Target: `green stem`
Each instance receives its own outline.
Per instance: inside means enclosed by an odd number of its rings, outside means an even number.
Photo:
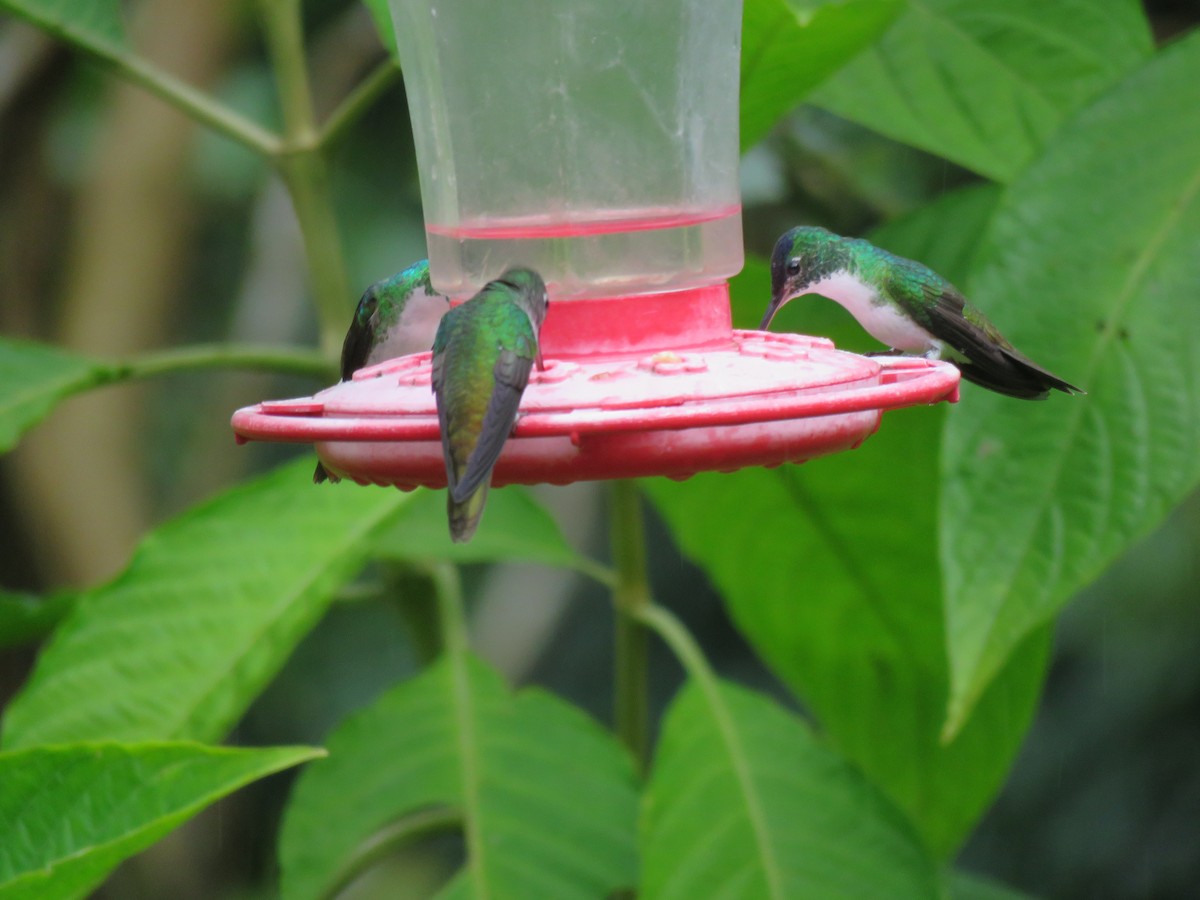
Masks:
[[[304,375],[327,380],[336,379],[336,371],[326,356],[313,350],[285,347],[230,344],[199,344],[152,353],[110,363],[102,376],[105,382],[149,377],[183,371],[226,367]]]
[[[481,750],[476,703],[471,684],[469,644],[458,569],[450,563],[441,562],[430,565],[430,575],[434,583],[442,632],[443,650],[450,674],[453,714],[455,722],[461,781],[461,803],[464,810],[463,831],[467,860],[467,873],[464,879],[470,882],[469,895],[476,897],[490,896],[486,879],[485,847],[479,816],[481,805]]]
[[[305,245],[308,263],[313,282],[313,294],[318,316],[321,348],[330,359],[338,357],[351,310],[349,286],[333,204],[326,161],[317,151],[307,151],[279,159],[279,170],[291,196]]]
[[[638,619],[657,633],[675,654],[703,695],[727,755],[732,772],[739,785],[739,792],[744,799],[746,813],[755,836],[754,841],[761,855],[761,869],[766,881],[764,897],[781,897],[785,895],[782,869],[769,835],[768,820],[759,786],[755,781],[744,738],[722,693],[719,681],[696,641],[679,620],[662,606],[648,605],[637,612]]]
[[[464,659],[469,651],[469,642],[459,574],[456,566],[446,562],[438,562],[429,564],[428,573],[433,584],[436,598],[443,651],[449,657],[456,659]]]
[[[276,79],[285,127],[285,138],[292,149],[314,146],[316,136],[306,63],[301,2],[297,0],[260,0],[265,38]]]
[[[617,572],[613,569],[584,556],[580,556],[574,563],[574,568],[578,573],[590,578],[611,591],[615,591],[619,581]]]
[[[344,862],[326,888],[318,895],[321,900],[333,900],[360,876],[378,862],[398,849],[420,839],[462,828],[462,818],[459,812],[443,808],[431,808],[416,812],[386,826],[358,847]]]
[[[656,633],[672,651],[690,677],[694,679],[705,693],[711,696],[717,692],[717,678],[698,644],[680,620],[664,607],[654,604],[649,604],[636,611],[636,618]]]
[[[648,753],[648,644],[646,632],[639,620],[640,615],[651,606],[647,574],[644,532],[639,492],[632,480],[613,481],[611,493],[611,546],[617,573],[617,583],[613,591],[616,626],[615,632],[614,719],[616,733],[631,751],[640,769],[645,769]]]
[[[327,148],[341,137],[345,130],[389,88],[401,78],[401,69],[391,57],[382,62],[344,98],[321,127],[318,140],[321,147]]]
[[[268,158],[279,153],[282,145],[280,137],[142,58],[106,44],[80,43],[79,45],[103,66],[139,85],[185,113],[195,120]]]
[[[260,0],[264,31],[277,83],[284,123],[284,146],[275,161],[291,197],[305,245],[320,326],[321,349],[332,359],[337,356],[347,319],[348,282],[332,199],[327,162],[322,154],[315,125],[305,59],[301,5],[298,0]]]

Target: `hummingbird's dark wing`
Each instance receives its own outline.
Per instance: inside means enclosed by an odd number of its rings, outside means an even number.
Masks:
[[[442,437],[443,452],[449,487],[452,492],[457,483],[457,468],[454,462],[449,439],[450,431],[450,419],[449,403],[445,401],[446,353],[458,314],[451,310],[439,324],[432,349],[431,387],[437,399],[436,404],[439,422],[439,432]]]
[[[953,359],[965,378],[995,392],[1021,399],[1045,399],[1052,388],[1069,394],[1085,392],[1034,363],[1018,351],[981,312],[969,304],[961,294],[951,288],[927,284],[923,286],[928,303],[924,307],[928,331],[959,354],[963,359]]]
[[[350,326],[344,340],[341,355],[341,382],[349,381],[357,370],[364,366],[371,350],[373,331],[372,327],[377,307],[377,299],[371,288],[360,299]],[[317,462],[312,481],[319,484],[327,480],[337,482],[341,479],[326,470],[322,463]]]
[[[514,426],[521,398],[528,382],[534,361],[533,357],[506,349],[501,351],[493,370],[495,384],[484,416],[478,441],[457,484],[450,487],[454,501],[463,502],[482,483],[489,479],[492,470]]]
[[[341,358],[341,381],[349,381],[355,372],[365,365],[371,351],[376,325],[376,316],[378,301],[372,290],[368,289],[361,298],[343,343]]]

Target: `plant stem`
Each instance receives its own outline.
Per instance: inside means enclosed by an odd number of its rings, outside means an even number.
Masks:
[[[619,581],[617,573],[614,569],[585,556],[581,556],[574,562],[574,568],[578,573],[595,581],[610,590],[615,590]]]
[[[651,605],[646,566],[644,531],[639,494],[635,482],[628,480],[613,481],[611,492],[611,544],[617,575],[617,583],[613,590],[615,625],[614,720],[616,733],[632,753],[640,771],[645,769],[648,751],[648,643],[646,631],[639,620],[640,615]]]
[[[483,862],[484,844],[479,813],[481,806],[481,747],[475,698],[472,691],[468,637],[458,572],[454,565],[443,561],[430,566],[430,575],[434,584],[442,633],[443,653],[448,667],[461,780],[461,806],[463,810],[463,833],[467,859],[467,872],[462,880],[470,883],[467,895],[486,898],[489,894]]]
[[[316,351],[282,346],[258,346],[234,344],[198,344],[147,354],[109,364],[101,379],[105,382],[149,377],[183,371],[225,367],[268,371],[310,376],[323,379],[336,378],[336,370],[326,356]]]
[[[376,66],[341,102],[321,127],[318,142],[322,148],[327,148],[341,137],[347,128],[391,86],[400,79],[401,73],[399,65],[389,57]]]
[[[276,80],[285,128],[285,138],[291,150],[314,145],[316,132],[313,123],[313,111],[306,64],[301,3],[297,0],[260,0],[265,37]]]
[[[428,808],[416,812],[386,826],[357,848],[351,856],[344,862],[328,885],[318,896],[323,900],[333,900],[347,887],[378,861],[388,856],[397,849],[425,837],[460,829],[462,825],[462,816],[458,811],[442,808]]]
[[[469,648],[466,620],[463,604],[460,578],[456,566],[447,562],[438,562],[429,564],[428,573],[433,584],[437,606],[443,651],[449,658],[464,659]]]
[[[135,54],[105,44],[79,43],[80,47],[89,53],[98,63],[146,89],[199,122],[264,156],[270,157],[279,153],[282,145],[280,137],[217,101],[205,93],[184,82]]]
[[[716,676],[699,646],[681,621],[665,608],[655,604],[648,604],[637,611],[636,618],[656,633],[668,646],[682,665],[690,677],[694,679],[705,693],[711,695],[715,693],[717,684]]]
[[[274,159],[291,197],[303,238],[313,283],[313,292],[319,320],[321,349],[332,359],[337,356],[347,319],[348,283],[332,200],[327,163],[322,153],[315,125],[305,60],[301,3],[297,0],[260,0],[264,31],[276,79],[284,123],[284,146]]]

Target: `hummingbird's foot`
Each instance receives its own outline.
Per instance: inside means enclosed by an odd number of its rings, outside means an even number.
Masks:
[[[887,357],[902,356],[906,355],[901,351],[893,348],[891,349],[876,351],[871,351],[861,354],[868,357]]]

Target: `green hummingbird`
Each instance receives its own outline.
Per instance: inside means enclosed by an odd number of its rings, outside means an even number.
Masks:
[[[424,259],[414,263],[395,275],[372,284],[361,296],[343,344],[341,355],[341,382],[349,381],[357,370],[382,361],[427,349],[443,316],[449,308],[449,299],[433,289],[430,278],[429,261]],[[336,482],[341,478],[329,472],[318,461],[313,478],[314,484],[328,480]]]
[[[1085,393],[1020,354],[998,329],[949,282],[923,264],[890,253],[861,239],[844,238],[820,227],[804,226],[789,230],[777,241],[771,259],[772,297],[759,329],[764,331],[780,308],[797,296],[815,292],[834,300],[848,310],[871,336],[895,349],[953,362],[966,379],[998,393],[1022,399],[1045,399],[1051,388],[1068,393]]]
[[[515,267],[484,286],[474,297],[447,313],[439,325],[433,345],[432,377],[448,481],[448,515],[452,540],[463,543],[472,537],[484,508],[492,470],[516,422],[520,402],[534,363],[543,368],[537,339],[550,302],[542,277],[530,269]]]

